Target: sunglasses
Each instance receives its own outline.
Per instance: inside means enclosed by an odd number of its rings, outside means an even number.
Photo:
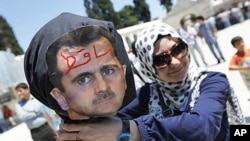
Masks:
[[[188,47],[187,44],[182,41],[180,43],[173,45],[173,46],[170,51],[166,52],[164,52],[158,55],[154,55],[153,58],[153,64],[156,68],[157,69],[163,68],[169,66],[171,64],[172,58],[173,57],[178,58],[176,59],[180,59],[186,56],[188,51]]]

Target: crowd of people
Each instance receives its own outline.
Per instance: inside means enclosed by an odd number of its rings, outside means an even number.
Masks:
[[[213,16],[208,17],[208,21],[215,25],[215,27],[219,30],[220,30],[224,29],[232,25],[240,23],[245,20],[246,20],[250,19],[250,2],[249,0],[245,0],[247,1],[241,2],[236,1],[232,4],[231,8],[227,9],[221,8],[217,9],[217,10]]]

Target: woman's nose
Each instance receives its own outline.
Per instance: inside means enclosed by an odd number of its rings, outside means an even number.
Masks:
[[[181,61],[179,59],[172,56],[171,57],[170,65],[173,65],[180,64]]]

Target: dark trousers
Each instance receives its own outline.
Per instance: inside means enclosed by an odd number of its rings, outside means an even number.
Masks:
[[[50,126],[47,123],[37,128],[33,129],[31,129],[31,134],[33,141],[56,141],[54,132],[53,131]]]

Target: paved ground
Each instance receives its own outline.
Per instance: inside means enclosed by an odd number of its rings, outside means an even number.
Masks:
[[[30,131],[25,123],[22,123],[6,132],[5,132],[2,134],[0,134],[0,141],[33,141],[31,137]]]
[[[208,69],[211,70],[225,72],[223,73],[227,74],[228,78],[232,85],[235,90],[239,100],[244,114],[246,118],[247,123],[250,124],[250,93],[246,86],[245,85],[239,72],[237,71],[229,71],[228,68],[229,61],[231,56],[235,51],[230,42],[231,38],[237,35],[239,35],[243,37],[247,46],[250,47],[250,33],[249,29],[250,25],[250,20],[249,20],[236,25],[234,25],[223,30],[218,32],[218,40],[222,50],[226,59],[226,62],[217,65],[215,60],[211,53],[206,45],[201,44],[205,55],[205,58],[209,64]],[[0,134],[0,141],[32,141],[29,130],[25,124],[21,124],[3,134]]]

